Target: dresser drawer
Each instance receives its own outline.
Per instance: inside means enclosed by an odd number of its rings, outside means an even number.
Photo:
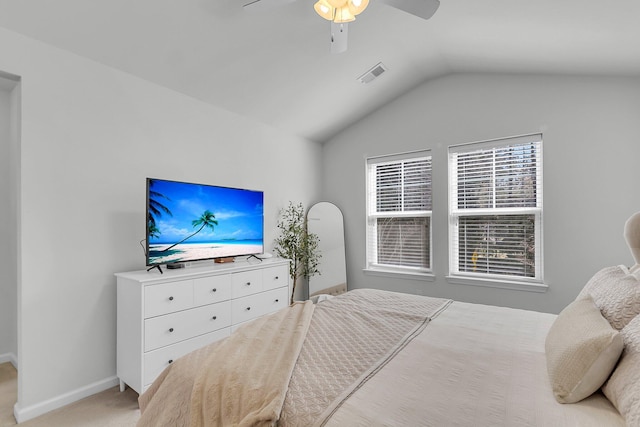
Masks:
[[[250,271],[232,274],[232,297],[236,298],[256,293],[262,291],[262,270],[250,270]]]
[[[286,306],[287,304],[287,298],[288,288],[285,287],[244,297],[238,299],[232,300],[232,324],[245,322],[254,318],[270,313]]]
[[[145,328],[144,335],[145,339],[144,351],[150,351],[158,348],[176,343],[198,335],[204,334],[219,329],[227,327],[231,324],[231,303],[229,301],[208,305],[145,320]]]
[[[230,334],[230,328],[227,327],[216,331],[183,341],[173,345],[165,347],[144,354],[144,373],[143,386],[148,387],[162,371],[174,361],[190,352],[226,337]]]
[[[263,294],[263,314],[268,314],[274,312],[283,308],[289,305],[288,287],[283,287],[277,289],[271,290]]]
[[[263,269],[263,290],[270,290],[282,287],[288,285],[288,266],[276,266]]]
[[[182,281],[155,285],[145,287],[144,298],[144,308],[145,318],[148,318],[169,313],[175,312],[189,308],[193,306],[193,280]]]
[[[199,306],[224,301],[231,299],[231,288],[232,284],[231,275],[225,275],[212,276],[196,279],[194,281],[194,305]]]

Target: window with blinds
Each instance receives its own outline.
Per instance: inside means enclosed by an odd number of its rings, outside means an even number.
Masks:
[[[453,275],[538,282],[542,280],[542,136],[538,134],[449,147],[450,274]]]
[[[421,151],[406,154],[367,158],[367,269],[431,271],[431,247],[432,179],[431,155],[429,151]]]

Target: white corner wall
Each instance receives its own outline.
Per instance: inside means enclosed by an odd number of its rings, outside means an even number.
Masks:
[[[323,195],[325,200],[333,201],[344,211],[349,289],[371,287],[442,297],[471,302],[508,306],[557,313],[573,299],[593,273],[605,266],[634,263],[623,237],[624,221],[640,208],[640,197],[638,193],[640,148],[640,78],[602,78],[592,77],[461,74],[444,77],[426,83],[362,120],[323,145]],[[450,284],[444,278],[448,274],[447,207],[447,149],[449,145],[530,133],[543,132],[544,168],[544,274],[548,292],[539,293]],[[425,149],[433,149],[433,263],[436,280],[432,282],[377,277],[363,274],[365,262],[365,158],[370,156]]]
[[[14,411],[20,422],[87,395],[116,384],[116,272],[143,268],[145,263],[139,241],[144,238],[145,214],[145,180],[146,176],[263,190],[265,194],[265,239],[268,250],[273,242],[278,211],[291,199],[308,205],[320,197],[320,145],[279,131],[88,60],[0,28],[0,69],[21,77],[22,100],[20,222],[21,265],[19,295],[19,367],[18,402]]]

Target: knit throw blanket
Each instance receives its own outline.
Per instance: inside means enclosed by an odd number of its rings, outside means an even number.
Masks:
[[[148,426],[273,426],[279,417],[291,374],[305,337],[314,308],[311,302],[307,301],[258,319],[237,329],[230,337],[195,351],[177,360],[165,370],[139,399],[142,416],[138,424],[139,427]]]

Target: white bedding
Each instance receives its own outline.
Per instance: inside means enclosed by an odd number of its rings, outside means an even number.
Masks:
[[[547,375],[544,343],[547,332],[556,316],[529,311],[458,302],[454,302],[430,322],[428,327],[348,399],[333,415],[326,426],[380,426],[384,425],[431,426],[625,426],[624,420],[612,405],[600,392],[576,404],[561,404],[555,401]]]

